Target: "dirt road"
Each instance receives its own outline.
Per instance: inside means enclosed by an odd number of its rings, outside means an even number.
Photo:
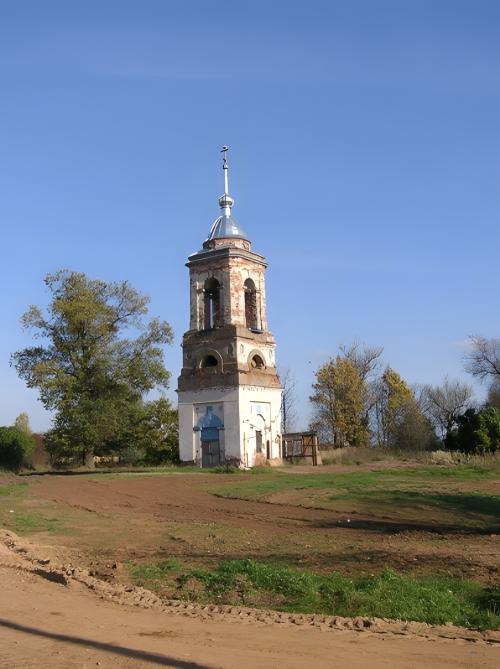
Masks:
[[[265,617],[252,616],[245,620],[229,614],[206,618],[194,605],[190,615],[117,604],[100,598],[83,584],[70,578],[65,585],[52,582],[36,573],[36,561],[27,562],[25,548],[14,553],[3,548],[0,553],[0,669],[35,668],[72,669],[89,667],[144,667],[157,666],[200,669],[226,668],[253,669],[287,668],[292,669],[345,667],[361,669],[425,667],[431,669],[442,667],[482,668],[497,667],[500,661],[500,644],[488,644],[481,640],[444,639],[430,628],[428,638],[407,632],[382,632],[324,629],[293,624],[292,619],[280,625]]]

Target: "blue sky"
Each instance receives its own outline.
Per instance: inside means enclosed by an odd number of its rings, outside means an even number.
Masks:
[[[34,429],[47,429],[51,419],[9,366],[10,353],[30,343],[30,336],[20,330],[19,317],[29,304],[47,304],[43,275],[64,266],[107,280],[126,279],[151,297],[151,312],[168,320],[175,330],[176,344],[166,350],[167,365],[173,374],[171,398],[181,362],[180,339],[188,324],[188,274],[184,264],[188,254],[199,248],[218,212],[217,199],[222,189],[219,147],[229,144],[234,216],[251,237],[254,249],[268,257],[268,305],[270,325],[277,339],[279,364],[293,369],[297,378],[301,425],[307,426],[309,393],[315,368],[342,343],[356,339],[385,347],[384,359],[411,382],[439,382],[445,375],[465,377],[461,360],[467,335],[499,336],[500,235],[500,4],[494,0],[350,0],[266,1],[119,0],[68,2],[18,0],[2,4],[0,26],[0,225],[2,231],[0,361],[0,424],[10,424],[21,411],[28,410]]]

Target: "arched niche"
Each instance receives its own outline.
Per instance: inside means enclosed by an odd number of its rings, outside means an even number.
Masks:
[[[266,368],[266,363],[265,358],[262,352],[254,348],[250,353],[248,357],[248,364],[250,371],[255,370],[262,370]]]
[[[255,283],[251,278],[247,278],[244,283],[245,309],[245,317],[246,327],[250,329],[258,329],[257,293]]]
[[[221,286],[218,280],[213,277],[206,279],[204,286],[204,329],[211,329],[221,326]]]
[[[198,365],[200,369],[205,369],[209,371],[222,371],[223,365],[223,359],[220,353],[214,349],[205,349],[200,355]]]

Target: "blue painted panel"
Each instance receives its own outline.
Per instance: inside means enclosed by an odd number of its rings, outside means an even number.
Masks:
[[[218,428],[222,427],[222,422],[219,417],[214,414],[212,406],[207,406],[204,415],[198,420],[197,427],[203,430],[205,428]]]
[[[219,439],[219,429],[217,428],[207,427],[209,428],[202,428],[201,433],[201,440],[204,441],[218,441]]]

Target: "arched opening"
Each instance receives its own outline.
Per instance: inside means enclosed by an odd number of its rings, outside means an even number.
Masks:
[[[256,455],[260,455],[265,453],[265,448],[266,426],[264,417],[260,414],[254,415],[253,423],[255,442],[255,451]]]
[[[255,369],[261,369],[265,368],[265,364],[263,359],[260,355],[256,354],[251,358],[250,365],[251,367]]]
[[[257,430],[255,431],[256,443],[256,453],[260,454],[261,452],[262,454],[262,432],[261,430]]]
[[[202,360],[201,367],[204,368],[211,367],[215,367],[218,365],[218,361],[216,357],[212,355],[208,355]]]
[[[245,311],[246,327],[250,329],[258,329],[257,308],[257,299],[255,283],[252,279],[249,278],[244,281],[245,301]]]
[[[214,278],[210,278],[205,281],[204,290],[204,325],[205,329],[209,329],[219,327],[221,323],[220,292],[220,283]]]

